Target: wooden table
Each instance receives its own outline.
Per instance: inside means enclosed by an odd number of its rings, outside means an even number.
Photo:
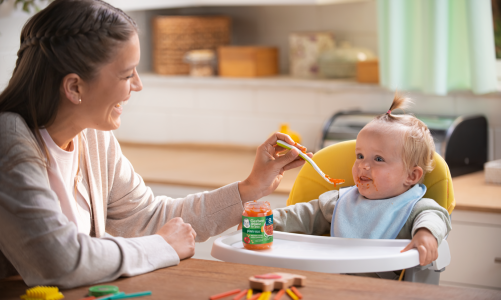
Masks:
[[[153,272],[129,278],[122,278],[110,283],[119,287],[120,291],[130,293],[151,290],[153,295],[137,299],[151,300],[158,299],[209,299],[209,296],[234,289],[248,289],[248,278],[253,275],[279,271],[300,274],[308,277],[306,286],[299,289],[305,299],[383,299],[387,300],[396,299],[452,299],[456,300],[467,299],[501,299],[501,291],[464,288],[445,287],[416,283],[394,281],[353,276],[302,271],[204,260],[190,259],[181,262],[178,266],[157,270]],[[0,299],[19,299],[20,295],[24,294],[27,287],[22,280],[18,276],[0,280]],[[81,299],[87,294],[88,286],[62,291],[66,299]],[[291,299],[284,295],[283,300]],[[230,296],[223,299],[232,299]]]

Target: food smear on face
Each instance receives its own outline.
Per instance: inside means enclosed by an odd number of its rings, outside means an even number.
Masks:
[[[271,248],[273,241],[273,213],[269,202],[265,201],[252,201],[244,204],[244,211],[242,215],[242,240],[244,248],[251,250],[263,250]]]
[[[331,178],[327,175],[325,175],[325,179],[326,178],[332,183],[335,185],[341,184],[345,183],[345,180],[343,179],[335,179]]]

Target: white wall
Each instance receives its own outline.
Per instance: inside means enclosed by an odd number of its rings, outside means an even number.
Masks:
[[[17,52],[20,46],[20,34],[23,26],[31,15],[18,10],[10,11],[6,5],[10,3],[5,3],[0,6],[0,92],[4,89],[11,77],[17,57]]]

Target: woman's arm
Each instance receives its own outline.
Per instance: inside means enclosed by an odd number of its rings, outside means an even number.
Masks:
[[[100,134],[110,134],[110,143],[107,153],[116,158],[113,163],[108,164],[109,176],[112,181],[107,205],[106,231],[112,235],[126,237],[138,237],[157,233],[165,223],[174,218],[179,217],[185,222],[190,224],[196,232],[196,242],[205,241],[210,237],[221,233],[231,227],[237,225],[240,220],[243,211],[243,207],[238,188],[238,183],[234,183],[212,191],[205,192],[188,195],[183,198],[172,198],[165,196],[155,196],[150,188],[146,186],[141,176],[135,172],[133,166],[122,153],[118,143],[111,133],[103,132],[96,132]],[[92,133],[87,137],[93,140]]]
[[[108,155],[116,157],[114,162],[108,166],[113,179],[107,207],[108,211],[106,229],[110,234],[127,237],[142,236],[156,233],[164,223],[175,217],[180,217],[194,228],[197,234],[196,242],[205,241],[210,237],[219,234],[240,222],[243,209],[243,203],[252,200],[256,200],[273,192],[280,182],[286,170],[302,165],[304,161],[298,159],[298,152],[291,151],[284,155],[280,155],[285,149],[276,146],[277,139],[287,140],[291,144],[291,139],[286,135],[279,133],[274,134],[258,148],[253,169],[248,178],[241,182],[231,184],[213,191],[193,194],[183,198],[175,199],[164,196],[154,196],[150,188],[146,187],[140,175],[134,172],[132,165],[122,153],[119,144],[111,133],[96,132],[100,134],[109,134]],[[98,141],[102,139],[92,137],[93,132],[89,132],[89,138]]]

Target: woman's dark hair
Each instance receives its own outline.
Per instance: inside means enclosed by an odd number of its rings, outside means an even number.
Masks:
[[[48,154],[38,129],[49,126],[54,121],[60,102],[60,87],[63,77],[74,72],[84,80],[92,80],[98,73],[101,66],[109,62],[117,51],[119,43],[129,40],[133,33],[137,32],[137,25],[127,14],[103,1],[97,0],[56,0],[32,17],[23,27],[20,40],[20,48],[17,54],[16,65],[8,85],[0,95],[0,112],[13,112],[21,115],[36,137],[42,144],[46,154]]]

